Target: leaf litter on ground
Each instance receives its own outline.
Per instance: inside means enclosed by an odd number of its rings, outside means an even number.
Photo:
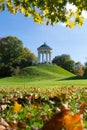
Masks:
[[[87,101],[87,88],[83,88],[79,87],[80,88],[76,88],[73,86],[69,87],[64,87],[52,89],[47,89],[42,91],[42,89],[38,88],[33,88],[33,87],[25,89],[13,88],[8,90],[2,89],[0,91],[1,94],[0,99],[0,130],[25,130],[48,130],[46,129],[53,130],[58,130],[62,129],[69,130],[83,130],[87,129],[87,105],[86,107]],[[67,102],[68,106],[66,104]],[[82,117],[83,114],[83,119]],[[64,105],[65,103],[65,107]]]

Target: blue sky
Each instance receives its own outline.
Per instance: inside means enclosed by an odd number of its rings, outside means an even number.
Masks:
[[[25,17],[21,14],[14,15],[7,12],[3,12],[1,13],[0,14],[0,38],[5,37],[10,35],[11,36],[15,36],[17,37],[23,42],[24,46],[28,48],[37,56],[37,48],[45,42],[52,48],[53,48],[52,54],[52,58],[54,58],[56,56],[63,54],[69,54],[74,61],[76,62],[80,61],[83,65],[87,60],[87,22],[86,24],[87,20],[82,27],[75,27],[72,29],[67,28],[61,24],[57,24],[52,27],[53,26],[47,26],[44,24],[39,25],[33,22],[31,18],[27,18]]]

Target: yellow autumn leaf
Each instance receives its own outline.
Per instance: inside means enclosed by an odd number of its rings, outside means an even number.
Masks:
[[[33,114],[31,113],[29,113],[24,116],[27,118],[29,118],[33,116]]]
[[[36,12],[34,12],[34,18],[33,18],[36,23],[39,24],[43,23],[44,20],[42,15],[41,17],[40,14]]]
[[[71,12],[70,15],[70,17],[74,17],[74,12]]]
[[[4,0],[0,0],[0,3],[4,3],[6,1]]]
[[[14,8],[11,12],[11,13],[16,14],[17,12],[16,8],[15,10]]]
[[[63,1],[62,0],[58,0],[58,3],[62,3]]]
[[[13,4],[11,2],[7,2],[9,3],[7,4],[9,8],[13,9],[11,8],[13,8]]]
[[[68,26],[70,22],[70,19],[68,18],[66,18],[66,22],[63,23],[67,26]]]
[[[30,17],[31,15],[28,11],[27,9],[25,12],[25,15],[26,17]]]
[[[20,103],[19,105],[17,101],[15,101],[14,104],[13,109],[15,113],[17,113],[21,110],[22,106]]]
[[[80,17],[79,20],[79,21],[78,25],[81,26],[82,26],[84,21],[84,17]]]
[[[70,28],[73,28],[75,26],[75,22],[71,22],[69,25]]]
[[[47,15],[49,12],[49,11],[46,7],[45,12]]]
[[[20,10],[21,13],[25,13],[25,10],[23,6]]]

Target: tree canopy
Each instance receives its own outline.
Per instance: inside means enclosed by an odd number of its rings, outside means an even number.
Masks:
[[[32,63],[35,62],[37,58],[36,57],[28,48],[24,48],[22,41],[21,41],[17,38],[16,37],[8,36],[9,37],[1,38],[0,39],[0,76],[5,76],[15,74],[17,74],[21,68],[34,64]]]
[[[63,54],[59,56],[55,56],[55,59],[54,57],[52,62],[57,65],[62,67],[67,70],[73,73],[74,73],[74,66],[75,62],[71,59],[70,55],[64,54]]]
[[[82,15],[82,11],[85,10],[87,10],[87,0],[0,0],[0,12],[6,10],[7,10],[11,13],[15,14],[19,12],[24,14],[24,16],[29,17],[31,16],[33,20],[37,23],[43,23],[45,20],[46,24],[46,25],[50,24],[52,25],[59,22],[63,22],[64,23],[71,28],[77,24],[81,26],[83,24],[84,18]],[[67,9],[67,3],[70,4],[74,5],[76,8],[76,9],[74,12],[73,9]]]

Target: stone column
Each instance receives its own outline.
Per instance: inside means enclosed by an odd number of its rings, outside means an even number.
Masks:
[[[46,63],[48,63],[48,53],[46,51]]]
[[[38,50],[38,63],[40,63],[40,52]]]
[[[42,63],[44,63],[44,52],[42,52]]]
[[[49,63],[52,63],[51,58],[51,51],[49,54]]]

